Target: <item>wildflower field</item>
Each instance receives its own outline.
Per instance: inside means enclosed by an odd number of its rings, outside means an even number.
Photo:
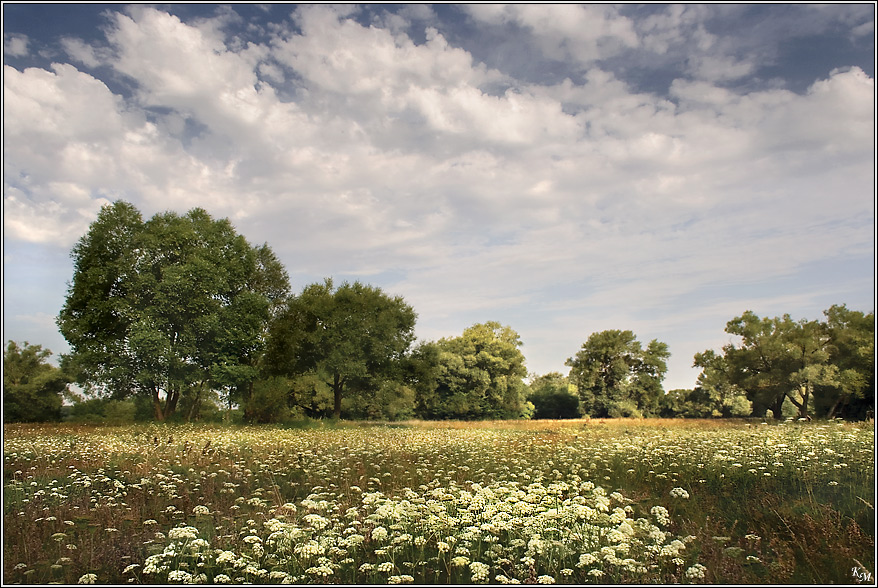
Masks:
[[[296,427],[180,425],[85,426],[81,425],[4,426],[3,584],[7,583],[420,583],[571,583],[874,583],[874,432],[872,424],[618,419],[605,421],[421,422],[394,424],[309,422]]]

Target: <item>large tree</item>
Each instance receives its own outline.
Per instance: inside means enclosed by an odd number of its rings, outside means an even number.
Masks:
[[[666,344],[654,339],[644,349],[632,331],[607,330],[592,334],[575,356],[567,360],[566,365],[570,367],[569,379],[579,393],[582,413],[595,417],[608,417],[654,415],[658,413],[662,388],[661,384],[667,371],[666,361],[670,355]]]
[[[375,395],[390,380],[400,380],[405,358],[414,340],[416,313],[400,296],[388,296],[381,289],[357,282],[344,283],[336,289],[331,278],[321,283],[306,286],[299,296],[292,297],[272,325],[267,365],[276,374],[294,378],[308,385],[293,391],[295,401],[307,410],[314,410],[313,401],[324,387],[332,392],[332,416],[341,418],[343,398],[349,395]]]
[[[144,222],[139,211],[129,203],[119,201],[103,208],[87,233],[73,248],[74,276],[57,323],[73,351],[63,359],[83,386],[118,399],[137,393],[151,398],[156,419],[164,420],[174,414],[183,395],[190,395],[190,417],[196,412],[201,397],[213,389],[243,386],[257,377],[256,360],[264,343],[265,329],[273,303],[284,294],[284,273],[267,247],[253,248],[226,219],[216,220],[199,207],[182,216],[172,212],[161,213]]]
[[[21,346],[10,340],[4,353],[3,376],[3,414],[4,422],[60,421],[63,396],[68,392],[69,379],[61,369],[46,362],[51,352],[38,345],[30,345],[27,341]]]
[[[784,403],[789,402],[796,408],[800,417],[808,417],[813,410],[817,416],[835,416],[839,410],[852,402],[863,412],[874,404],[873,378],[874,326],[872,315],[851,311],[842,306],[833,306],[826,314],[827,322],[807,320],[794,321],[789,315],[762,319],[750,310],[726,323],[726,332],[739,337],[739,341],[724,346],[722,356],[709,351],[696,355],[696,366],[706,368],[703,377],[708,377],[718,385],[735,387],[746,391],[748,399],[753,403],[756,415],[771,410],[775,418],[781,418]]]
[[[527,389],[523,379],[526,375],[525,359],[520,350],[522,344],[519,335],[509,327],[492,321],[468,327],[460,337],[440,339],[435,345],[438,352],[438,368],[435,374],[436,387],[431,391],[425,390],[418,401],[420,416],[427,418],[483,419],[488,418],[518,418],[529,413],[532,407],[525,397]]]
[[[846,305],[835,305],[823,312],[826,317],[824,325],[826,336],[826,349],[829,355],[829,363],[836,368],[837,374],[832,384],[820,382],[815,388],[815,404],[819,414],[832,418],[840,415],[846,418],[864,418],[870,411],[874,411],[875,395],[874,362],[875,355],[874,344],[874,312],[866,313],[847,309]]]
[[[756,414],[763,414],[769,409],[777,419],[781,418],[783,402],[792,391],[791,377],[793,372],[795,350],[790,345],[790,338],[797,325],[788,315],[772,318],[761,318],[751,311],[747,311],[739,317],[736,317],[727,323],[726,332],[739,337],[739,344],[731,343],[723,347],[723,356],[728,368],[727,374],[729,382],[747,391],[747,396],[753,403]]]

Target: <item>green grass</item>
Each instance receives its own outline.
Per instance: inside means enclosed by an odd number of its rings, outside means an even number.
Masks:
[[[65,425],[4,427],[4,583],[72,583],[93,572],[98,583],[164,583],[194,579],[209,582],[381,583],[414,581],[420,583],[538,582],[547,583],[857,583],[852,570],[874,575],[874,432],[870,424],[812,423],[761,424],[747,421],[613,420],[598,421],[538,421],[358,423],[312,421],[285,427],[158,425],[95,427]],[[666,510],[670,519],[662,522],[655,508]]]

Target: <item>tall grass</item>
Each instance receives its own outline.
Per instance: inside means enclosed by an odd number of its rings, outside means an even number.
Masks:
[[[8,425],[4,427],[4,582],[198,583],[499,583],[854,583],[874,578],[874,429],[838,422],[765,424],[748,421],[720,421],[609,419],[570,421],[351,423],[304,422],[301,427]]]

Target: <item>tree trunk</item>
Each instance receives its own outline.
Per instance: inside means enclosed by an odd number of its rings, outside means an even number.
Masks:
[[[835,416],[836,410],[838,409],[841,402],[842,398],[840,395],[828,413],[827,418],[832,420]]]
[[[775,400],[774,404],[771,408],[773,413],[774,418],[777,420],[783,420],[782,409],[783,405],[786,395],[782,394],[779,398]]]
[[[179,390],[168,391],[168,398],[166,402],[165,409],[165,419],[169,418],[176,411],[176,407],[180,396]]]
[[[154,412],[155,417],[157,421],[162,422],[165,420],[165,416],[161,406],[161,402],[158,394],[158,389],[154,389],[152,397]]]
[[[201,400],[201,396],[203,391],[204,385],[204,380],[199,385],[197,392],[189,409],[186,419],[187,423],[191,422],[193,418],[197,418],[199,412]]]
[[[808,418],[807,409],[811,387],[810,383],[807,383],[800,386],[799,392],[802,397],[802,401],[800,402],[792,395],[788,394],[787,396],[794,406],[798,408],[800,418]]]

